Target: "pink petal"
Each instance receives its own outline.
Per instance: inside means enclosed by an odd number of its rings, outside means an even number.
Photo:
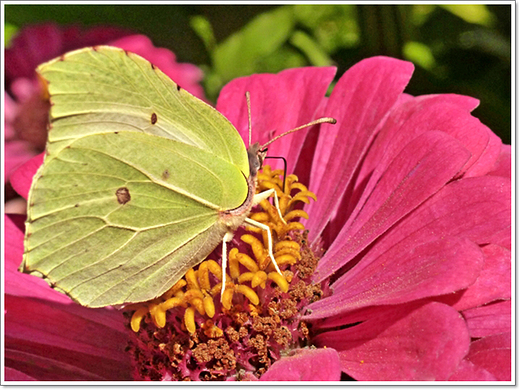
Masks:
[[[382,253],[397,243],[407,239],[410,243],[417,242],[423,242],[449,236],[455,236],[466,237],[480,245],[488,244],[493,241],[497,231],[508,232],[509,238],[511,234],[511,203],[510,199],[511,183],[508,179],[485,176],[458,180],[450,183],[416,209],[394,227],[379,241],[375,244],[372,250]],[[407,247],[409,249],[413,248],[413,244]]]
[[[21,372],[16,370],[9,367],[5,367],[5,380],[8,381],[35,381],[38,380],[34,378]]]
[[[398,261],[404,253],[409,255],[424,243],[440,240],[452,240],[456,237],[466,237],[478,244],[487,244],[498,230],[510,235],[511,204],[509,199],[510,187],[510,180],[498,177],[486,176],[459,180],[449,184],[395,226],[375,243],[363,256],[358,265],[348,272],[334,284],[335,291],[333,297],[320,300],[309,307],[314,312],[309,316],[316,318],[331,315],[339,310],[340,304],[333,301],[343,293],[347,297],[354,293],[354,286],[350,284],[350,277],[359,280],[360,276],[355,276],[352,272],[361,272],[361,283],[363,278],[381,280],[400,274],[398,269],[392,270],[392,261]],[[510,290],[509,251],[495,245],[487,245],[483,250],[486,260],[482,280],[469,289],[467,298],[462,300],[457,308],[462,309],[481,305],[494,299],[505,297]],[[454,274],[467,276],[466,282],[472,279],[468,274],[472,272],[463,265],[471,259],[457,259],[455,263],[461,266]],[[384,264],[390,270],[388,275],[381,272],[368,273],[372,269],[377,270],[376,264]],[[448,296],[442,299],[452,304],[465,293],[458,293],[452,298]],[[352,296],[351,305],[363,305],[364,301],[355,302]],[[449,289],[449,280],[439,285]],[[434,292],[426,289],[423,294]],[[338,236],[338,240],[343,240],[343,236]],[[439,270],[445,269],[441,263]],[[492,278],[489,285],[487,277]],[[370,263],[372,268],[365,269]],[[341,306],[344,311],[347,306]]]
[[[275,136],[316,119],[318,115],[318,107],[323,100],[327,89],[334,76],[336,69],[332,67],[319,68],[313,67],[289,69],[276,74],[258,74],[233,80],[221,90],[217,104],[217,109],[233,123],[246,143],[248,143],[248,116],[245,95],[246,91],[250,91],[251,101],[252,141],[264,144]],[[293,134],[288,135],[283,139],[275,142],[269,146],[268,156],[282,156],[286,158],[288,163],[288,172],[295,172],[294,168],[302,149],[305,139],[311,133],[315,136],[316,130],[305,129]],[[312,156],[302,156],[303,160],[311,160]],[[274,167],[283,165],[276,164],[271,160],[269,164]]]
[[[505,177],[511,178],[511,145],[502,145],[501,153],[499,157],[496,161],[493,170],[488,173],[488,175],[504,176]]]
[[[459,142],[442,132],[430,131],[412,140],[387,168],[383,176],[378,182],[365,204],[357,205],[361,212],[354,211],[353,216],[357,215],[355,219],[351,217],[345,224],[326,254],[320,261],[315,276],[316,281],[322,280],[342,267],[393,225],[413,210],[442,187],[449,180],[458,173],[469,157],[467,150],[462,147]]]
[[[388,252],[377,258],[368,256],[332,285],[333,295],[307,306],[312,312],[305,319],[322,318],[329,317],[364,307],[379,305],[390,305],[403,303],[423,298],[445,294],[465,288],[474,283],[479,274],[483,261],[483,257],[479,247],[466,239],[449,238],[444,240],[432,241],[416,247],[409,251],[403,251],[401,245],[396,245]]]
[[[4,164],[5,180],[8,181],[14,173],[16,169],[36,155],[38,153],[32,148],[31,148],[30,144],[24,141],[6,141],[4,151],[5,151],[4,158]]]
[[[13,40],[10,46],[6,51],[5,56],[5,68],[6,78],[10,80],[21,77],[33,77],[36,66],[57,56],[71,50],[83,47],[102,44],[112,40],[129,34],[129,31],[114,27],[96,27],[87,29],[83,31],[77,26],[61,27],[53,23],[41,23],[43,24],[31,25],[22,29]]]
[[[68,297],[50,288],[46,282],[35,276],[20,273],[16,270],[22,261],[23,247],[23,215],[5,217],[5,310],[6,365],[35,378],[45,380],[89,380],[100,379],[123,380],[130,379],[130,370],[129,359],[124,350],[127,340],[121,313],[108,309],[89,309],[73,303]],[[55,367],[56,371],[51,371],[46,367]]]
[[[129,358],[124,350],[127,340],[125,333],[113,329],[107,326],[88,319],[89,309],[83,308],[85,312],[82,317],[77,316],[69,307],[75,304],[62,305],[48,301],[5,295],[5,332],[6,364],[11,367],[41,380],[131,380]],[[55,366],[56,371],[50,371],[48,365]],[[121,326],[124,320],[120,314]]]
[[[501,333],[511,333],[511,301],[507,300],[489,304],[489,305],[466,310],[462,312],[462,313],[466,320],[471,337],[474,338],[484,337]]]
[[[467,360],[462,360],[459,365],[456,372],[450,376],[448,380],[453,381],[496,381],[496,379],[493,375],[483,368],[475,365]]]
[[[445,301],[451,305],[456,309],[460,311],[480,306],[499,299],[509,299],[511,296],[511,252],[507,249],[497,245],[491,244],[482,248],[484,256],[484,266],[476,282],[461,294],[456,297],[456,301],[449,299]]]
[[[302,349],[294,350],[289,356],[283,357],[274,363],[260,379],[262,381],[339,381],[341,374],[340,360],[337,351],[331,348],[319,349]]]
[[[492,335],[478,340],[471,343],[470,349],[467,358],[471,363],[488,371],[499,381],[511,381],[511,333],[501,333],[503,334]]]
[[[11,184],[15,190],[17,192],[27,200],[29,192],[32,182],[32,180],[38,169],[43,163],[44,155],[46,153],[41,153],[28,161],[23,165],[16,170],[12,175],[10,179]]]
[[[319,202],[312,204],[308,210],[313,217],[312,223],[308,225],[311,242],[319,237],[331,216],[335,214],[339,206],[342,196],[353,177],[355,171],[379,128],[380,123],[394,104],[410,79],[413,68],[413,64],[386,57],[375,57],[361,61],[348,70],[337,83],[329,99],[324,115],[337,119],[337,125],[322,125],[314,158],[310,188],[317,193]]]
[[[16,102],[12,99],[8,93],[4,92],[4,138],[5,142],[7,142],[14,138],[16,134],[13,127],[13,122],[16,116]]]
[[[376,183],[387,165],[401,150],[410,140],[428,131],[437,130],[448,133],[462,143],[464,147],[470,151],[471,156],[462,171],[472,170],[472,176],[476,173],[474,166],[481,157],[486,156],[486,160],[492,160],[485,169],[489,170],[497,157],[500,149],[500,139],[475,118],[469,115],[469,110],[473,108],[475,99],[457,95],[430,95],[414,98],[401,105],[394,107],[369,151],[358,176],[356,184],[357,192],[361,191],[361,187],[370,179],[372,183]],[[370,193],[374,184],[364,187],[364,193]],[[359,202],[356,198],[349,202]]]
[[[369,380],[373,381],[445,380],[454,372],[469,349],[469,335],[464,321],[457,311],[444,304],[433,302],[417,308],[407,305],[398,306],[390,313],[386,312],[380,316],[376,316],[360,324],[342,330],[325,332],[316,337],[316,345],[334,347],[339,353],[343,371],[357,380]]]

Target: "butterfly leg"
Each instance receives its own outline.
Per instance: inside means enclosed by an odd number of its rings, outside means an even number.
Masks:
[[[274,266],[279,274],[282,275],[282,274],[277,264],[273,254],[273,249],[272,236],[270,228],[266,225],[254,220],[250,219],[251,218],[246,218],[244,222],[250,225],[264,230],[267,232],[268,242],[268,255],[269,255]]]
[[[253,202],[253,207],[259,204],[262,200],[267,199],[270,195],[274,195],[274,199],[275,207],[281,220],[284,224],[287,224],[281,213],[281,211],[279,205],[279,200],[276,192],[273,188],[268,190],[264,191],[254,195]]]
[[[222,241],[222,276],[221,297],[222,300],[223,296],[225,290],[226,284],[226,280],[227,258],[227,242],[229,242],[233,239],[234,233],[232,232],[227,232],[224,237]]]

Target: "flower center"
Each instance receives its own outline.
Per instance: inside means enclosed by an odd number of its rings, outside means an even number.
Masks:
[[[304,225],[293,219],[309,217],[306,212],[295,208],[302,202],[307,203],[316,196],[299,182],[295,175],[289,175],[284,186],[281,178],[282,170],[272,170],[267,164],[258,175],[258,192],[273,188],[278,195],[282,221],[275,207],[267,200],[262,201],[257,210],[252,212],[249,217],[270,227],[274,243],[274,257],[284,276],[277,273],[267,253],[267,233],[259,228],[251,227],[237,230],[229,252],[229,273],[226,277],[226,288],[221,299],[222,267],[213,257],[218,258],[219,247],[204,261],[191,270],[168,291],[160,297],[151,301],[126,307],[124,313],[132,334],[127,350],[132,356],[135,380],[224,380],[232,377],[238,380],[259,377],[277,360],[289,350],[309,345],[309,329],[300,319],[304,307],[322,296],[321,288],[310,281],[319,257],[308,247]]]

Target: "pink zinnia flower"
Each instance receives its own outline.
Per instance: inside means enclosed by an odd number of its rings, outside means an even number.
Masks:
[[[133,34],[129,31],[113,27],[100,27],[82,30],[76,26],[62,27],[50,23],[31,26],[21,30],[5,53],[6,88],[9,93],[5,93],[5,181],[7,182],[15,169],[32,157],[44,150],[47,136],[47,127],[49,104],[36,78],[35,69],[39,64],[72,50],[95,45],[109,45],[119,47],[138,54],[152,62],[171,78],[178,81],[185,89],[199,98],[204,99],[204,92],[199,83],[203,75],[201,70],[193,64],[178,63],[175,56],[170,50],[163,48],[156,48],[147,36]],[[7,200],[15,195],[8,192]]]
[[[337,380],[342,379],[369,380],[511,380],[511,194],[511,149],[469,113],[478,105],[476,99],[455,95],[410,96],[402,93],[414,69],[410,63],[377,56],[354,65],[340,79],[329,98],[323,97],[334,76],[335,68],[304,68],[287,70],[276,75],[256,75],[235,80],[223,88],[217,106],[247,140],[247,113],[243,94],[251,92],[254,141],[263,142],[281,132],[321,116],[336,117],[337,124],[301,131],[271,145],[270,155],[286,156],[291,171],[317,195],[318,201],[305,208],[310,218],[305,224],[313,251],[323,253],[311,280],[320,284],[324,298],[297,308],[293,320],[306,322],[309,342],[316,349],[302,348],[296,330],[292,328],[288,351],[279,351],[267,337],[267,354],[274,361],[260,380]],[[19,217],[6,217],[6,379],[87,379],[130,379],[129,357],[122,352],[126,345],[122,316],[113,309],[87,309],[72,303],[41,280],[15,272],[23,255],[23,228]],[[26,197],[34,171],[41,162],[41,158],[31,160],[13,176],[13,187]],[[156,379],[171,380],[171,366],[145,367],[133,354],[134,375],[155,369]],[[153,349],[153,343],[141,344],[138,338],[130,349],[163,362],[164,348]],[[242,379],[257,379],[252,363],[239,374]],[[185,378],[197,379],[198,372],[183,365]],[[137,337],[154,337],[149,322]],[[236,377],[238,372],[224,368],[223,376]],[[245,333],[241,338],[248,341],[253,335]],[[231,346],[238,352],[241,340]]]

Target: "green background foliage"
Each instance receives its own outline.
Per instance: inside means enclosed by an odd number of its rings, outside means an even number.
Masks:
[[[407,91],[413,95],[439,93],[460,93],[478,98],[482,103],[473,113],[507,143],[511,143],[511,22],[513,2],[509,4],[476,5],[430,4],[390,5],[319,4],[285,5],[23,5],[5,5],[5,43],[20,28],[28,24],[52,21],[64,25],[77,24],[85,26],[108,25],[126,27],[150,37],[156,46],[166,47],[175,52],[179,61],[193,63],[201,67],[205,74],[204,85],[208,99],[215,101],[222,86],[235,77],[264,72],[277,72],[287,67],[337,65],[339,75],[361,59],[377,55],[386,55],[413,61],[416,69]]]

